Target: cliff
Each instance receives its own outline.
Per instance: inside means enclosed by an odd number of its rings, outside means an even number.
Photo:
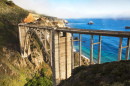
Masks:
[[[47,26],[52,27],[50,26],[57,27],[65,27],[65,25],[67,21],[63,19],[59,19],[55,17],[50,17],[42,15],[32,12],[33,13],[30,12],[27,17],[28,18],[25,18],[23,22],[29,24],[38,25],[43,26]]]
[[[32,52],[30,56],[26,58],[22,58],[19,52],[20,52],[19,42],[18,23],[25,22],[24,20],[28,19],[29,11],[26,10],[21,8],[16,5],[11,1],[4,0],[0,0],[0,86],[24,86],[25,84],[28,85],[32,83],[31,79],[38,79],[43,81],[37,83],[43,83],[47,82],[44,80],[48,80],[48,84],[49,82],[52,86],[52,72],[50,67],[49,67],[47,58],[45,58],[43,53],[40,53],[43,51],[40,49],[40,45],[38,41],[36,36],[33,34],[31,39],[30,40],[31,44],[31,48]],[[45,70],[47,71],[44,71]]]

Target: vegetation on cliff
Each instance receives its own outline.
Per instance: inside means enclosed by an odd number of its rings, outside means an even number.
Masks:
[[[44,80],[44,79],[50,83],[51,85],[52,83],[52,79],[51,81],[52,76],[52,72],[50,66],[44,60],[44,56],[41,52],[40,45],[38,41],[37,42],[37,38],[34,34],[32,37],[30,41],[32,41],[32,51],[31,56],[30,56],[26,58],[22,58],[19,52],[20,51],[19,42],[18,27],[18,23],[24,22],[24,20],[27,16],[29,13],[28,11],[23,9],[16,5],[11,1],[5,0],[0,0],[0,86],[23,86],[26,84],[29,86],[28,83],[35,79],[40,80]],[[42,72],[40,71],[44,69],[46,69],[46,71]],[[45,73],[45,75],[43,78],[43,73]]]
[[[22,58],[20,54],[19,37],[18,28],[18,24],[22,22],[29,23],[30,25],[30,21],[33,24],[49,26],[56,26],[56,27],[60,26],[64,26],[64,21],[63,19],[59,19],[55,17],[45,16],[47,15],[41,15],[31,11],[32,13],[24,9],[23,9],[16,5],[11,1],[7,0],[0,0],[0,85],[3,86],[29,86],[42,84],[44,86],[51,86],[52,84],[52,72],[50,66],[48,65],[48,61],[47,59],[42,52],[41,45],[38,40],[38,39],[35,34],[33,34],[30,40],[31,44],[30,46],[31,50],[32,51],[30,56],[26,58]],[[46,69],[46,71],[43,71],[43,69]]]
[[[18,23],[22,22],[23,19],[28,15],[28,11],[25,10],[15,5],[13,2],[5,0],[0,0],[0,49],[2,52],[2,47],[5,46],[11,49],[19,50],[19,44],[18,46],[19,42],[18,35],[18,31],[17,27]]]
[[[88,66],[82,66],[77,68],[73,70],[73,73],[71,77],[65,81],[61,82],[59,86],[130,86],[130,60],[127,61],[113,62],[112,62],[101,64],[92,65]]]
[[[42,68],[41,71],[40,75],[38,75],[38,73],[34,76],[36,77],[32,77],[34,78],[30,80],[28,78],[27,81],[28,81],[26,85],[25,83],[25,86],[52,86],[53,85],[52,78],[53,77],[48,76],[47,70],[48,71],[46,68]]]
[[[26,78],[24,74],[24,73],[29,74],[25,72],[28,70],[29,72],[28,68],[22,68],[24,67],[24,63],[23,64],[20,62],[24,62],[19,53],[19,46],[18,31],[17,24],[23,20],[28,14],[28,11],[25,10],[17,6],[11,1],[4,0],[0,0],[0,84],[1,86],[4,85],[13,85],[18,84],[23,85],[23,83],[26,83]],[[17,67],[16,66],[15,64],[17,64]],[[21,68],[19,67],[18,66],[21,66]],[[14,61],[18,60],[17,61],[17,62]]]

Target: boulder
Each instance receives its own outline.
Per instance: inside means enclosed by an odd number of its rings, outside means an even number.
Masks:
[[[78,37],[75,37],[74,40],[78,40]]]
[[[126,26],[125,29],[130,29],[130,26]]]

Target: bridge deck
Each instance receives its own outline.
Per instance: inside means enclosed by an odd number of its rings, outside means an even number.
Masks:
[[[64,27],[60,27],[54,30],[64,32],[74,33],[85,34],[95,35],[108,36],[122,37],[128,37],[129,39],[130,35],[130,32],[126,31],[128,32],[124,31],[114,31],[100,30],[96,30],[84,29],[72,28]],[[55,27],[52,27],[43,26],[33,25],[21,24],[23,23],[19,24],[19,26],[24,26],[32,28],[37,28],[42,29],[53,30],[51,29]]]

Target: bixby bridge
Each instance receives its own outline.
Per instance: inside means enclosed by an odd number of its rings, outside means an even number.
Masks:
[[[54,27],[40,26],[34,25],[30,25],[22,23],[20,23],[19,26],[19,32],[20,48],[21,56],[24,58],[28,57],[31,53],[30,46],[30,39],[33,33],[36,34],[36,35],[41,43],[42,43],[44,52],[46,52],[46,55],[49,59],[50,65],[52,69],[53,75],[53,85],[55,86],[59,84],[61,80],[62,80],[66,79],[70,77],[73,69],[74,69],[74,59],[73,46],[73,42],[75,41],[79,41],[79,66],[81,66],[81,34],[84,34],[91,35],[90,60],[90,64],[93,64],[93,46],[97,44],[98,44],[98,64],[100,64],[101,54],[101,36],[105,36],[118,37],[120,38],[119,45],[119,47],[117,61],[120,61],[121,59],[122,49],[125,48],[126,48],[126,53],[125,60],[128,60],[129,58],[130,37],[130,32],[118,31],[111,31],[95,30],[79,29],[64,27],[58,27],[60,28]],[[99,40],[97,43],[93,43],[93,37],[94,35],[98,35],[99,36]],[[77,40],[73,40],[73,33],[75,33],[79,34],[79,39]],[[127,46],[122,46],[123,37],[124,38],[128,38],[127,42]],[[47,46],[47,42],[49,42],[49,49],[45,46]]]

